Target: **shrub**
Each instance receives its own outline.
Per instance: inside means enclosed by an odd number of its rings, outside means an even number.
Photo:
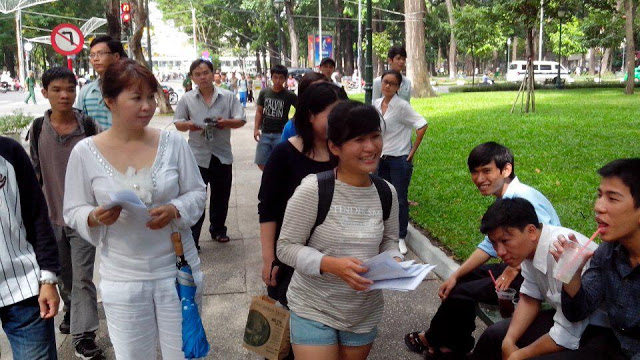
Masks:
[[[497,83],[499,84],[487,85],[479,85],[473,86],[469,85],[461,86],[453,86],[449,88],[449,92],[454,93],[479,92],[504,91],[517,91],[520,87],[520,83]],[[596,89],[619,88],[624,88],[626,84],[618,82],[607,82],[597,83],[590,81],[592,82],[583,82],[567,83],[563,85],[563,89]],[[556,89],[556,84],[543,84],[535,83],[535,90],[551,90]],[[635,87],[639,86],[637,83]]]
[[[34,117],[24,113],[20,110],[16,110],[11,114],[0,116],[0,134],[19,133],[21,130],[30,125],[31,122],[35,119]]]

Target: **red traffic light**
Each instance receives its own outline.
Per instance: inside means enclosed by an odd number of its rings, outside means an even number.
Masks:
[[[131,15],[130,10],[131,12],[131,7],[129,3],[122,3],[121,6],[121,17],[123,24],[128,24],[131,20]]]

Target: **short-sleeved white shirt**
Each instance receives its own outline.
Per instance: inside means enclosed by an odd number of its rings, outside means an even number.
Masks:
[[[399,156],[408,155],[411,149],[411,137],[413,129],[419,129],[427,125],[426,119],[415,111],[408,102],[402,99],[396,94],[391,100],[388,106],[387,110],[383,116],[384,122],[381,127],[383,136],[383,146],[382,155],[393,156]],[[381,105],[384,98],[380,98],[374,101],[374,105],[377,110],[382,113]]]

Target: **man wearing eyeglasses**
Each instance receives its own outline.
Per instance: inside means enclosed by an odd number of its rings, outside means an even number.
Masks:
[[[86,86],[82,87],[74,107],[79,109],[99,123],[104,130],[109,129],[112,124],[112,120],[111,113],[104,102],[101,90],[101,79],[109,65],[121,58],[127,57],[124,51],[122,44],[109,36],[101,36],[94,39],[90,45],[90,52],[89,56],[91,65],[100,77]]]

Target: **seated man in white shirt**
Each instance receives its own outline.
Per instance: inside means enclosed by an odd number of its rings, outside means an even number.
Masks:
[[[497,253],[504,262],[513,267],[521,266],[522,275],[524,279],[520,289],[520,298],[512,318],[496,323],[485,330],[475,347],[472,358],[486,360],[509,360],[534,358],[544,355],[544,359],[560,359],[573,358],[580,353],[580,359],[591,358],[587,333],[583,334],[589,323],[589,318],[576,322],[571,322],[566,319],[562,311],[561,300],[562,283],[553,277],[554,268],[557,264],[549,250],[560,234],[567,238],[570,233],[574,234],[577,241],[584,245],[588,240],[585,236],[567,228],[539,223],[534,207],[529,201],[521,198],[504,198],[498,200],[487,210],[482,219],[480,230],[489,237]],[[543,300],[551,305],[554,309],[540,311]],[[593,250],[598,246],[590,242],[589,249]]]

